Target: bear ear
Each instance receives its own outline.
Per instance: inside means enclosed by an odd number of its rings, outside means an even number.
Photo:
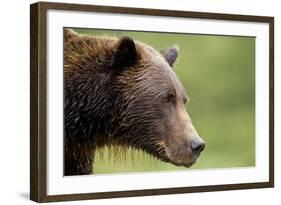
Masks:
[[[163,52],[161,52],[165,59],[172,68],[178,56],[179,50],[180,49],[176,46],[169,48],[165,51]]]
[[[71,29],[68,28],[64,29],[64,41],[66,41],[66,42],[72,39],[77,36],[77,35],[78,34]]]
[[[129,37],[125,36],[120,39],[119,39],[116,52],[114,58],[114,66],[118,68],[119,69],[133,65],[137,63],[138,56],[137,55],[136,47],[134,41]]]

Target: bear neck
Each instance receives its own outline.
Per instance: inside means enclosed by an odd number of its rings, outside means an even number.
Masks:
[[[114,127],[116,120],[117,120],[113,110],[117,110],[113,103],[116,97],[112,90],[112,75],[103,70],[101,71],[86,70],[83,72],[74,74],[70,77],[65,77],[64,109],[65,113],[65,135],[69,139],[73,139],[76,141],[80,141],[84,142],[90,141],[94,142],[94,146],[97,147],[105,145],[108,141],[115,129]],[[75,139],[79,136],[79,140]]]

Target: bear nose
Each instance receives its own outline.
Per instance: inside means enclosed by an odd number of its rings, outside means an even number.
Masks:
[[[205,142],[199,137],[195,137],[197,138],[193,138],[190,143],[191,150],[195,153],[196,153],[196,154],[201,152],[203,151],[205,147]]]

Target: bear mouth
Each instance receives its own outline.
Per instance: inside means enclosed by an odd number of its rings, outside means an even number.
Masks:
[[[193,155],[191,158],[191,159],[184,161],[186,160],[177,160],[179,159],[172,157],[174,158],[167,156],[165,156],[166,160],[165,161],[170,163],[176,166],[182,166],[188,168],[189,168],[194,165],[197,161],[200,155],[200,152],[199,154]],[[187,157],[188,159],[188,156]]]
[[[176,166],[179,166],[189,168],[194,165],[197,161],[200,155],[200,153],[199,153],[193,154],[195,153],[186,154],[186,156],[169,154],[166,149],[160,149],[160,152],[159,149],[155,150],[149,150],[143,149],[146,153],[155,157],[159,160],[163,162],[172,164]]]
[[[184,163],[170,162],[173,164],[177,166],[182,166],[188,168],[189,168],[193,165],[194,165],[196,161],[191,161],[193,162]]]

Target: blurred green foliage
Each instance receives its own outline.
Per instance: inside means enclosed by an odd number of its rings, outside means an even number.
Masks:
[[[206,142],[206,148],[195,165],[191,169],[221,168],[242,167],[255,166],[255,37],[202,35],[146,32],[113,31],[107,30],[82,29],[75,29],[77,33],[90,34],[100,36],[129,36],[136,40],[144,42],[159,50],[164,50],[176,44],[180,49],[180,54],[176,66],[175,72],[185,87],[191,100],[186,107],[198,132]],[[132,150],[118,160],[108,154],[108,148],[96,154],[95,159],[94,174],[100,174],[126,172],[161,171],[186,169],[188,168],[174,166],[168,163],[164,163],[146,154]]]

